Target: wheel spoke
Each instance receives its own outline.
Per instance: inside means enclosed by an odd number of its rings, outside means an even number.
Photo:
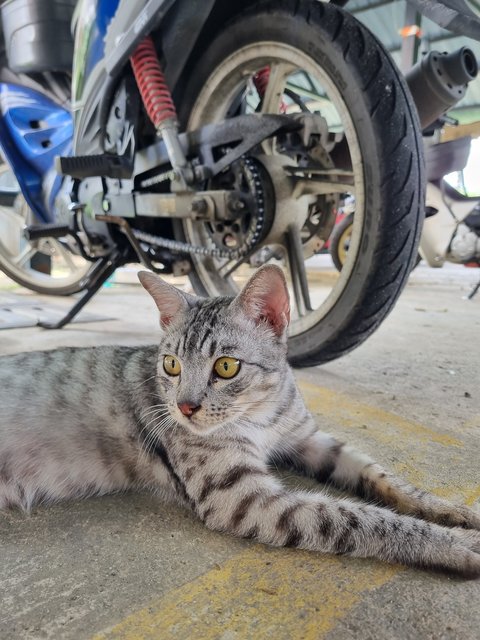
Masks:
[[[14,211],[12,207],[0,206],[0,251],[4,254],[11,256],[17,255],[22,237],[23,237],[23,229],[25,225],[24,219]]]
[[[75,264],[73,260],[72,256],[70,252],[61,242],[57,241],[52,241],[51,245],[54,249],[54,251],[59,253],[62,257],[70,273],[74,273],[78,268]]]
[[[294,198],[298,198],[304,195],[314,194],[315,195],[325,195],[337,193],[341,194],[344,193],[353,193],[352,185],[346,182],[313,180],[314,179],[300,179],[295,181],[295,187],[292,194]]]
[[[335,169],[327,170],[320,170],[312,169],[310,174],[310,170],[306,170],[305,173],[309,173],[308,178],[303,175],[292,175],[294,182],[293,197],[298,198],[304,195],[314,194],[317,195],[326,195],[336,193],[354,193],[354,175],[352,171],[347,171]]]
[[[25,225],[25,220],[23,216],[16,212],[14,208],[5,206],[0,206],[0,218],[3,219],[3,224],[9,224],[13,226],[22,230]]]
[[[271,113],[279,113],[282,97],[286,84],[287,79],[294,69],[291,65],[285,62],[273,62],[270,66],[270,71],[268,81],[262,99],[260,112],[264,114]]]
[[[226,279],[232,275],[239,267],[250,259],[250,257],[258,251],[258,246],[253,246],[247,253],[235,261],[233,260],[227,260],[218,270],[219,275],[223,278]]]
[[[232,275],[244,262],[248,260],[248,256],[244,256],[235,261],[231,260],[226,261],[223,265],[218,268],[218,272],[221,277],[225,279]]]
[[[285,62],[272,62],[269,68],[268,82],[261,97],[260,113],[265,114],[274,114],[279,113],[282,102],[282,97],[285,89],[288,76],[295,70],[293,66]],[[274,151],[274,138],[266,139],[262,144],[262,148],[265,154],[271,155]]]
[[[313,310],[311,304],[303,253],[301,241],[300,231],[296,225],[290,225],[286,233],[285,238],[288,258],[288,262],[298,316],[303,316]]]
[[[38,252],[37,249],[28,244],[20,253],[12,259],[12,262],[18,267],[24,266],[34,255]]]

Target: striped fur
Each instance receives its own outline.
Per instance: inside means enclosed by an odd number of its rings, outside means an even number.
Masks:
[[[287,294],[281,272],[272,266],[261,269],[239,297],[208,300],[186,296],[147,274],[142,281],[159,306],[164,330],[158,347],[104,347],[21,354],[0,359],[0,508],[17,507],[29,510],[35,504],[137,488],[148,488],[166,498],[174,498],[191,509],[209,528],[279,546],[290,546],[330,553],[341,553],[445,571],[468,578],[480,577],[480,516],[465,507],[453,505],[406,484],[366,457],[318,430],[299,393],[286,359]],[[318,492],[287,490],[271,470],[273,465],[289,467],[304,475],[349,491],[364,501],[333,498],[319,488]],[[212,365],[219,356],[231,356],[241,360],[240,374],[228,380],[215,377]],[[175,378],[165,373],[162,363],[164,354],[173,355],[181,362],[182,374]],[[187,401],[201,408],[189,418],[182,414],[177,405]]]

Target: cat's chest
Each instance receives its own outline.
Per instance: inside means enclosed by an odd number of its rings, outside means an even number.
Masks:
[[[264,463],[268,463],[273,452],[277,450],[285,436],[275,425],[271,425],[267,426],[255,424],[251,424],[247,426],[243,426],[236,431],[233,443],[238,442],[238,448],[251,454],[251,457],[256,459]]]

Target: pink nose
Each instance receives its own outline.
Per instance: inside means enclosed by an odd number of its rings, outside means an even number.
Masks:
[[[184,403],[180,403],[177,405],[180,410],[185,417],[190,417],[199,410],[200,410],[201,406],[201,405],[196,406],[191,403],[185,402]]]

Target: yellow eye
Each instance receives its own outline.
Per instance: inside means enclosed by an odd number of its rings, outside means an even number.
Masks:
[[[170,355],[165,355],[163,362],[163,366],[166,373],[171,376],[178,376],[181,371],[181,367],[179,361],[175,357]]]
[[[240,368],[240,361],[234,358],[230,357],[222,357],[217,359],[214,365],[214,370],[217,375],[222,378],[228,379],[232,378],[239,372]]]

